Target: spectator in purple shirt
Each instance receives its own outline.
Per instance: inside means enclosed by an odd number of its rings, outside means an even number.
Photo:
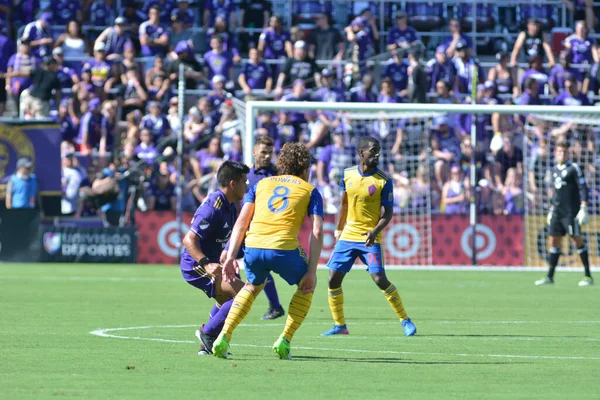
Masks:
[[[153,164],[159,155],[159,153],[152,142],[152,133],[147,129],[142,129],[140,132],[140,144],[136,147],[135,152],[136,156],[140,159],[145,161],[148,164]]]
[[[51,12],[43,12],[39,19],[26,25],[22,35],[21,41],[28,41],[32,49],[32,55],[42,58],[51,54],[52,46],[54,42],[51,35],[49,27],[49,22],[52,16]]]
[[[473,80],[472,77],[473,71],[473,67],[477,69],[477,84],[481,82],[484,77],[483,70],[479,62],[471,57],[471,51],[463,42],[459,42],[455,47],[457,56],[453,60],[456,71],[456,88],[461,93],[471,93]],[[473,61],[473,66],[471,64]]]
[[[226,153],[224,157],[224,161],[229,160],[235,162],[243,162],[242,138],[239,134],[235,134],[232,138],[232,142],[231,149]]]
[[[209,93],[207,96],[208,101],[212,104],[212,110],[219,110],[220,106],[228,98],[228,93],[224,90],[226,81],[224,75],[215,75],[211,81],[213,89]]]
[[[149,20],[142,23],[139,28],[139,38],[142,48],[142,55],[148,57],[160,55],[163,56],[168,52],[168,41],[169,41],[167,28],[160,24],[160,11],[158,7],[152,6],[148,11]]]
[[[170,174],[166,162],[160,164],[158,174],[153,177],[150,182],[150,185],[146,193],[148,210],[151,211],[166,211],[175,210],[177,206],[177,200],[175,194],[175,187],[170,180]]]
[[[359,67],[361,74],[366,73],[366,67],[365,60],[373,54],[373,39],[367,30],[365,30],[366,22],[362,17],[357,17],[352,21],[351,25],[346,27],[344,30],[347,41],[350,42],[353,47],[352,55],[350,61]]]
[[[141,10],[138,11],[138,15],[142,18],[149,14],[150,9],[154,7],[159,10],[159,18],[161,24],[169,24],[171,20],[171,13],[175,6],[175,0],[145,0],[144,5]]]
[[[189,0],[177,0],[177,8],[174,8],[171,12],[171,21],[175,15],[176,19],[182,22],[185,29],[191,28],[194,22],[194,15],[193,11],[189,7]]]
[[[7,100],[7,94],[10,90],[10,85],[7,85],[4,75],[8,70],[8,64],[11,57],[16,51],[14,41],[5,34],[6,29],[0,29],[0,76],[2,76],[0,79],[0,115],[3,115],[5,109],[5,105]]]
[[[89,11],[89,23],[94,26],[107,26],[112,24],[116,17],[113,8],[112,0],[93,0],[90,6]]]
[[[438,81],[442,80],[453,86],[454,84],[457,71],[456,72],[456,67],[453,61],[446,56],[446,47],[443,45],[439,45],[436,49],[435,57],[426,63],[426,71],[431,85],[429,89],[430,92],[435,91],[435,86]]]
[[[104,85],[110,76],[110,72],[111,68],[106,59],[105,45],[101,42],[97,42],[94,47],[94,58],[86,62],[83,67],[87,70],[91,70],[91,76],[92,82],[98,89],[103,89]]]
[[[52,17],[52,21],[54,25],[66,25],[70,20],[82,21],[82,16],[81,1],[77,0],[51,0]]]
[[[264,29],[259,38],[258,49],[263,55],[265,59],[270,60],[284,59],[287,57],[292,57],[293,55],[291,38],[289,32],[283,30],[283,24],[280,17],[275,15],[270,18],[268,28]]]
[[[408,61],[398,55],[398,52],[394,50],[392,53],[392,63],[388,64],[383,72],[382,77],[390,79],[392,81],[395,91],[395,96],[399,96],[405,99],[408,93],[408,69],[410,65]]]
[[[222,153],[220,138],[216,136],[209,141],[208,148],[199,150],[194,157],[190,158],[190,160],[196,179],[206,182],[213,178],[222,162],[223,162],[223,151]]]
[[[207,41],[207,47],[210,48],[211,47],[210,43],[211,39],[214,35],[220,35],[223,39],[223,51],[227,52],[231,52],[233,56],[233,62],[237,63],[241,61],[241,59],[235,38],[235,36],[229,32],[227,24],[226,19],[221,16],[218,16],[215,21],[214,27],[209,29],[206,33]]]
[[[229,25],[233,31],[236,27],[236,8],[235,4],[233,0],[205,0],[205,5],[203,19],[203,25],[204,29],[206,29],[213,26],[216,18],[219,16],[223,17],[229,21]]]
[[[275,150],[278,151],[280,147],[277,146],[278,140],[278,131],[277,124],[273,120],[273,113],[269,110],[265,110],[260,112],[257,123],[257,128],[254,133],[255,137],[262,136],[266,136],[270,137],[275,145]]]
[[[408,14],[404,11],[398,11],[396,15],[396,26],[395,26],[389,30],[387,38],[387,47],[388,51],[392,51],[398,48],[406,48],[412,45],[416,42],[420,40],[419,36],[416,30],[408,25]]]
[[[7,71],[9,74],[13,72],[24,71],[26,72],[31,71],[39,64],[40,60],[31,53],[31,48],[28,41],[22,41],[19,47],[19,51],[10,57],[7,64]],[[23,91],[31,86],[32,82],[30,77],[16,77],[12,78],[8,77],[6,83],[6,90],[10,92],[15,97],[19,97]]]
[[[106,52],[107,56],[107,60],[113,60],[121,58],[124,53],[126,44],[133,39],[131,31],[128,29],[127,20],[123,17],[117,17],[114,21],[114,25],[105,29],[98,37],[94,43],[102,42],[105,43]]]
[[[460,141],[454,130],[448,124],[448,120],[446,116],[439,116],[434,118],[433,125],[434,129],[431,134],[431,140],[432,156],[435,157],[434,172],[436,181],[439,188],[443,187],[449,165],[459,162],[461,154]]]
[[[289,114],[285,112],[281,111],[279,114],[279,120],[277,124],[277,139],[275,143],[275,149],[277,153],[278,153],[285,143],[290,143],[297,142],[299,139],[298,130],[290,120]]]
[[[597,59],[596,42],[592,37],[588,36],[588,29],[584,21],[577,21],[575,28],[575,33],[571,35],[564,40],[564,46],[571,54],[573,64],[586,64],[590,65],[600,60]],[[578,81],[581,83],[584,78],[588,68],[582,67],[573,70]]]
[[[555,98],[558,94],[558,93],[564,90],[565,86],[565,81],[570,77],[574,75],[570,66],[571,62],[571,54],[567,51],[563,50],[559,56],[559,63],[551,69],[550,74],[548,81],[550,91]]]
[[[151,101],[148,105],[149,113],[145,115],[142,119],[140,126],[141,129],[149,129],[153,136],[153,142],[156,143],[163,137],[169,136],[171,132],[171,129],[168,121],[165,115],[162,114],[162,106],[159,102],[155,101]]]
[[[80,81],[75,71],[67,66],[64,65],[64,56],[63,51],[61,47],[58,47],[53,50],[52,54],[58,65],[57,75],[63,89],[72,89],[73,85]]]
[[[377,94],[374,90],[374,79],[370,74],[366,74],[368,75],[363,76],[361,85],[350,90],[350,102],[377,102]]]
[[[310,97],[306,92],[306,87],[303,81],[299,79],[294,82],[292,92],[282,97],[280,101],[289,101],[293,102],[310,101]],[[298,126],[301,124],[306,122],[303,111],[290,111],[288,113],[290,117],[290,122]]]
[[[249,50],[249,61],[243,64],[242,69],[238,77],[238,82],[243,91],[248,95],[251,95],[253,90],[259,89],[264,90],[268,94],[271,92],[273,83],[271,68],[261,58],[259,52],[255,47]]]
[[[592,105],[589,100],[580,90],[577,81],[574,77],[568,77],[565,82],[565,90],[558,94],[554,101],[554,105],[577,106],[588,106]]]
[[[317,181],[319,186],[323,187],[327,185],[329,181],[329,175],[332,169],[336,169],[339,171],[343,171],[347,168],[351,167],[354,163],[355,153],[355,149],[344,141],[344,136],[342,130],[335,130],[332,134],[333,143],[324,147],[319,155],[317,166]]]
[[[102,115],[101,108],[101,102],[99,98],[94,98],[88,102],[88,110],[82,117],[78,136],[75,142],[79,145],[80,151],[83,155],[89,155],[92,149],[95,148],[99,149],[100,154],[105,154],[107,141],[107,134],[105,117]]]
[[[453,18],[448,21],[448,29],[452,35],[444,41],[443,44],[446,48],[446,54],[448,58],[452,59],[455,55],[456,50],[459,43],[463,44],[465,49],[472,49],[473,44],[471,39],[467,36],[463,35],[460,22],[458,19]]]
[[[214,34],[210,41],[211,48],[212,50],[204,54],[205,74],[210,80],[216,75],[222,75],[226,77],[229,82],[233,82],[234,76],[232,53],[223,50],[223,37]]]
[[[386,77],[381,81],[380,86],[380,91],[377,100],[378,103],[399,103],[395,90],[393,81],[389,78]]]
[[[548,76],[543,67],[542,61],[540,56],[533,56],[529,61],[529,67],[524,73],[521,79],[521,88],[523,89],[524,82],[530,77],[536,79],[540,84],[540,86],[545,86],[548,82]]]

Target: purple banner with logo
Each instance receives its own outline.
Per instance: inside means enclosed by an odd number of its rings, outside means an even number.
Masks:
[[[61,167],[60,152],[61,134],[59,125],[50,121],[46,122],[3,119],[0,122],[0,198],[4,199],[6,191],[6,184],[12,174],[16,173],[16,165],[19,158],[26,157],[33,162],[39,189],[41,195],[61,195]]]

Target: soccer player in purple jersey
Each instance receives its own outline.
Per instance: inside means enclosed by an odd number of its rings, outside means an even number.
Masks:
[[[246,165],[225,160],[217,172],[218,190],[210,194],[204,202],[198,207],[191,222],[190,229],[183,239],[184,249],[180,263],[181,272],[185,280],[191,285],[201,290],[210,298],[215,300],[215,305],[211,311],[209,321],[196,331],[196,336],[202,343],[198,355],[212,354],[212,344],[221,330],[230,308],[234,297],[243,287],[243,282],[238,278],[227,280],[222,279],[221,266],[219,262],[220,255],[229,239],[237,217],[237,210],[235,204],[244,197],[247,186],[246,182],[249,169]]]

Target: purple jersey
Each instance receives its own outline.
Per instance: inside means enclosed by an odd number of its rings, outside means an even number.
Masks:
[[[549,84],[553,86],[557,91],[562,91],[565,87],[565,81],[570,78],[574,76],[574,75],[570,69],[566,69],[561,65],[557,63],[552,69],[548,80]]]
[[[345,99],[343,89],[339,88],[332,88],[322,87],[316,91],[312,97],[314,101],[325,102],[344,102]]]
[[[368,52],[372,51],[373,45],[373,41],[371,35],[366,30],[362,30],[355,33],[356,39],[355,45],[358,46],[358,60],[353,59],[352,62],[360,62],[365,60]]]
[[[237,47],[237,43],[234,36],[228,32],[216,32],[215,28],[210,28],[206,34],[206,48],[209,49],[210,47],[210,42],[213,35],[219,35],[223,40],[223,51],[227,52],[231,52],[234,57],[239,55],[239,51]]]
[[[406,89],[408,85],[408,71],[409,63],[403,59],[400,63],[393,62],[393,63],[387,65],[381,77],[386,77],[391,79],[394,85],[394,89],[397,91],[401,91]]]
[[[256,168],[252,167],[247,175],[247,179],[248,189],[254,186],[261,180],[267,177],[270,177],[278,174],[275,166],[271,164],[268,168],[263,168],[256,170]]]
[[[436,83],[441,80],[447,82],[451,87],[455,84],[456,69],[455,65],[451,59],[447,60],[444,64],[440,64],[435,58],[426,63],[426,70],[429,77],[430,82],[430,86],[429,91],[435,91]]]
[[[377,98],[377,102],[380,103],[398,103],[399,101],[399,99],[395,96],[394,95],[390,96],[382,94],[379,94]]]
[[[200,169],[203,175],[206,175],[217,171],[218,167],[222,163],[222,158],[216,155],[211,155],[206,149],[202,149],[196,152],[196,157],[200,165]]]
[[[235,204],[229,202],[221,190],[218,190],[208,195],[206,199],[198,208],[195,213],[190,226],[190,230],[197,236],[198,244],[204,255],[210,259],[210,261],[218,263],[222,252],[231,235],[231,232],[237,217],[237,212]],[[196,262],[186,249],[184,249],[180,266],[182,270],[190,272],[194,270]]]
[[[373,90],[366,91],[362,85],[351,89],[350,92],[350,102],[377,102],[377,94],[372,91]]]
[[[589,37],[583,40],[579,39],[576,35],[572,35],[565,39],[565,43],[570,43],[570,52],[572,56],[572,64],[593,64],[592,48],[595,44],[595,40],[593,38]],[[583,68],[579,71],[581,75],[585,74],[586,69]]]
[[[14,40],[3,34],[0,34],[0,72],[7,72],[8,63],[14,53],[15,55],[16,49]]]
[[[96,147],[100,142],[101,136],[102,138],[103,129],[106,125],[105,117],[101,114],[95,114],[89,111],[83,115],[81,119],[79,133],[75,143],[83,144],[83,135],[87,132],[87,145],[90,147]]]
[[[294,126],[290,124],[277,124],[277,139],[276,146],[278,143],[278,148],[276,147],[277,152],[285,143],[293,142],[297,142],[298,140],[297,134],[296,130]]]
[[[67,141],[72,141],[76,138],[78,134],[76,125],[73,122],[70,116],[66,114],[66,116],[58,121],[60,125],[62,140]]]
[[[30,71],[34,69],[37,65],[39,63],[39,59],[32,55],[27,56],[23,56],[19,53],[12,55],[9,60],[7,66],[12,67],[13,71]],[[24,90],[30,87],[32,83],[30,77],[15,77],[11,79],[11,88],[13,92],[19,92]]]
[[[77,14],[81,9],[81,1],[75,0],[51,0],[52,20],[53,24],[58,25],[66,25],[69,21],[73,20],[77,20]]]
[[[167,135],[167,133],[170,129],[170,125],[166,117],[162,115],[157,117],[152,114],[146,114],[142,119],[140,126],[141,129],[149,129],[153,136],[155,142],[162,137]]]
[[[204,60],[205,66],[207,66],[209,70],[209,80],[216,75],[222,75],[229,79],[230,75],[229,73],[231,68],[233,68],[232,54],[228,52],[217,53],[212,50],[206,53],[205,53],[203,58]]]
[[[265,59],[277,59],[286,56],[285,45],[286,42],[291,41],[290,34],[287,32],[282,30],[280,33],[276,33],[272,28],[266,28],[261,34],[259,40],[264,42],[264,55]]]
[[[205,10],[208,10],[210,13],[209,23],[211,27],[212,26],[216,17],[223,17],[227,21],[229,21],[230,14],[235,11],[235,5],[233,0],[206,0],[205,6]]]
[[[153,164],[156,159],[160,154],[153,144],[148,145],[141,143],[136,147],[135,152],[136,156],[141,160],[143,160],[149,164]]]
[[[277,125],[273,122],[268,123],[264,124],[259,120],[257,124],[257,126],[261,131],[264,130],[267,132],[266,135],[273,139],[275,146],[274,146],[276,151],[278,152],[280,148],[278,144],[279,139],[278,136],[278,132]],[[255,131],[255,136],[257,136],[257,131]]]
[[[459,82],[458,90],[462,93],[472,93],[472,80],[473,68],[470,63],[470,61],[465,61],[458,57],[453,59],[454,64]],[[480,77],[484,76],[482,66],[476,61],[474,61],[474,66],[477,70],[477,76]]]
[[[290,111],[286,114],[288,114],[290,122],[296,124],[301,124],[307,122],[304,115],[304,111]],[[281,99],[281,101],[298,102],[306,101],[310,101],[310,97],[308,95],[304,95],[297,97],[292,93],[288,93],[290,94],[284,95]]]
[[[226,154],[224,158],[225,161],[229,160],[235,162],[243,162],[243,154],[241,151],[231,150],[226,153]]]
[[[459,41],[465,44],[468,48],[472,48],[473,47],[473,43],[470,37],[469,37],[465,35],[461,34],[461,37]],[[452,36],[449,36],[443,43],[443,44],[447,49],[449,46],[453,41],[454,40]]]
[[[266,63],[262,61],[256,64],[249,62],[244,63],[241,70],[240,75],[244,75],[245,78],[248,85],[251,89],[265,89],[267,80],[271,75],[271,69]]]
[[[524,85],[528,78],[532,78],[538,81],[540,85],[541,89],[548,81],[548,76],[544,71],[540,71],[533,69],[529,69],[524,72],[524,73],[522,77],[521,84],[522,90],[525,90]]]
[[[146,192],[146,197],[155,197],[155,205],[154,210],[159,211],[166,211],[171,210],[171,198],[175,196],[175,187],[172,183],[167,180],[166,184],[162,188],[157,179],[156,178],[151,180],[150,184]]]
[[[96,26],[109,26],[113,23],[115,18],[115,14],[112,8],[106,4],[105,0],[94,0],[90,7],[90,24]]]
[[[438,131],[433,131],[432,134],[437,140],[439,144],[439,150],[446,153],[452,153],[454,157],[453,162],[459,162],[461,154],[460,143],[458,138],[455,134],[453,129],[449,127],[449,130],[445,135]]]
[[[576,96],[572,96],[568,91],[564,91],[559,93],[555,99],[553,105],[576,106],[590,106],[591,104],[589,100],[586,96],[579,92]]]
[[[35,41],[45,38],[51,38],[50,31],[46,28],[42,28],[39,21],[35,21],[26,25],[22,35],[22,40]],[[52,50],[51,45],[42,45],[31,49],[33,55],[42,58],[51,55]]]
[[[224,92],[211,91],[207,96],[207,100],[212,104],[212,109],[215,110],[219,110],[220,107],[222,103],[226,100],[226,96]]]
[[[162,25],[152,25],[149,21],[145,21],[140,25],[139,30],[139,35],[140,39],[143,35],[147,35],[149,39],[159,39],[163,35],[168,35],[167,28]],[[143,56],[149,56],[164,55],[166,52],[166,46],[159,46],[153,45],[151,46],[142,46],[141,52]]]
[[[176,8],[172,10],[171,15],[171,20],[175,19],[174,18],[174,17],[183,22],[183,24],[190,25],[194,24],[194,14],[192,10],[188,8],[184,11],[183,11],[178,8]],[[207,35],[208,37],[208,32]]]
[[[401,30],[397,27],[392,27],[389,31],[386,44],[399,44],[405,42],[409,44],[419,40],[419,36],[416,30],[409,26],[405,30]]]
[[[520,4],[521,20],[525,21],[531,18],[534,18],[539,21],[544,25],[548,23],[553,20],[553,12],[554,5],[534,4]]]
[[[73,87],[73,78],[76,74],[74,70],[68,67],[63,65],[64,66],[60,66],[57,72],[57,76],[63,89],[69,89]]]
[[[94,85],[99,87],[103,87],[110,75],[111,66],[105,61],[99,61],[95,59],[91,59],[84,64],[83,70],[89,70],[92,77],[92,81]]]

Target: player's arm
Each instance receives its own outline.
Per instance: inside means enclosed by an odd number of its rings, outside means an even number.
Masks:
[[[345,185],[345,175],[343,171],[341,179],[340,186],[342,190],[341,204],[339,212],[339,216],[335,233],[334,231],[334,236],[337,240],[340,237],[347,220],[348,206],[348,198]]]
[[[576,216],[576,219],[580,226],[587,225],[589,222],[589,218],[587,210],[588,194],[588,187],[584,176],[579,166],[575,162],[572,165],[576,173],[576,177],[575,181],[578,188],[579,193],[581,202],[579,211]]]
[[[255,211],[256,191],[257,184],[249,189],[244,198],[244,204],[233,228],[231,236],[228,245],[227,257],[223,265],[223,271],[226,281],[229,282],[235,278],[236,273],[239,273],[239,268],[235,262],[249,226]]]
[[[214,216],[214,212],[209,208],[213,207],[205,204],[198,214],[194,216],[190,229],[184,237],[183,244],[192,258],[197,262],[200,267],[204,267],[207,272],[214,275],[220,273],[220,265],[217,263],[212,263],[204,253],[200,247],[199,240],[205,239],[211,231],[214,225],[213,220]]]
[[[317,280],[316,273],[323,245],[323,202],[322,197],[316,189],[313,189],[310,198],[308,213],[311,219],[312,227],[309,243],[309,263],[307,272],[298,284],[299,289],[305,294],[313,292],[315,289]]]
[[[384,211],[374,229],[370,231],[362,234],[366,237],[365,245],[368,247],[372,246],[380,232],[391,222],[393,215],[393,184],[391,179],[388,179],[385,184],[381,194],[381,204],[384,209]]]

